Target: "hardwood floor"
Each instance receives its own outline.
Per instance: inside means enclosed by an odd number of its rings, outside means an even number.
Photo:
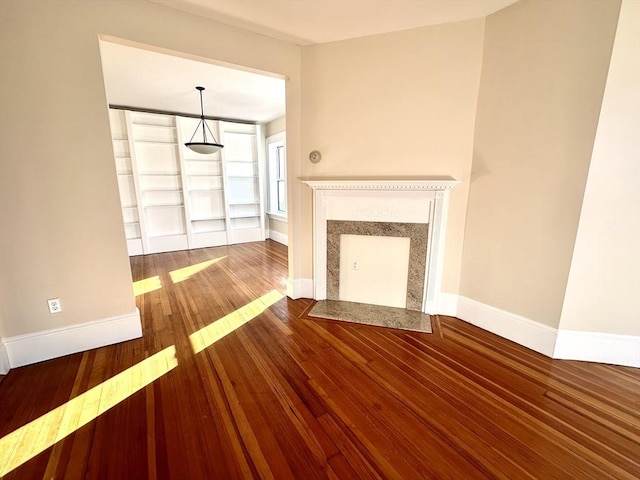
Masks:
[[[434,334],[416,333],[305,317],[313,301],[291,300],[269,291],[285,292],[286,249],[274,241],[132,258],[132,271],[138,288],[150,290],[137,296],[145,335],[140,339],[12,370],[0,384],[0,433],[5,451],[0,454],[6,463],[12,433],[32,421],[45,418],[16,448],[23,449],[66,428],[96,402],[82,397],[103,388],[98,400],[106,412],[78,424],[79,428],[7,474],[8,479],[306,479],[640,479],[640,370],[629,368],[578,362],[552,360],[451,317],[433,317]],[[47,413],[68,406],[71,398],[81,405],[81,414],[65,413],[49,419]]]

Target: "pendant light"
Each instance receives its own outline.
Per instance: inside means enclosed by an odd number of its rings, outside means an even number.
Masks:
[[[186,147],[195,152],[201,154],[211,154],[219,151],[223,148],[223,145],[218,143],[215,137],[209,128],[205,120],[203,107],[202,92],[205,88],[201,86],[194,87],[199,91],[200,95],[201,113],[200,120],[189,142],[185,143]],[[203,139],[202,142],[194,142],[193,140],[201,126],[202,130],[202,135]],[[213,143],[207,140],[207,130],[213,139]]]

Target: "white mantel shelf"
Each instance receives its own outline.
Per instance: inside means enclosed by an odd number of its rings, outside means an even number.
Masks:
[[[310,180],[302,180],[302,182],[314,190],[376,190],[399,191],[431,191],[450,190],[461,182],[452,178],[446,179],[382,179],[378,180],[368,179],[332,179]]]

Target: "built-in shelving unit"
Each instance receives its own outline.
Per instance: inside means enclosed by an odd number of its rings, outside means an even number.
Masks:
[[[261,181],[262,171],[258,145],[262,129],[256,125],[208,121],[216,136],[226,146],[222,151],[211,155],[197,154],[185,147],[184,142],[190,138],[198,123],[198,119],[111,109],[110,115],[115,157],[125,230],[130,255],[153,253],[263,240],[265,236]]]
[[[229,243],[237,243],[253,241],[264,239],[264,214],[262,206],[262,185],[258,154],[258,134],[260,133],[254,125],[238,124],[227,122],[220,122],[220,128],[221,140],[225,146],[222,153],[224,161],[226,189],[228,196],[228,231]]]
[[[190,234],[190,245],[195,248],[228,244],[226,216],[226,201],[224,189],[222,158],[220,152],[208,155],[198,154],[185,147],[182,139],[189,139],[198,125],[198,119],[179,117],[181,143],[185,190],[186,213],[188,219]],[[218,122],[208,122],[217,138],[219,139]]]
[[[109,114],[119,191],[120,195],[124,227],[129,255],[138,255],[143,253],[142,233],[138,208],[138,199],[136,193],[136,181],[133,170],[130,141],[127,127],[126,112],[119,110],[110,110]]]
[[[140,215],[145,225],[146,235],[142,237],[144,253],[151,253],[189,249],[185,219],[182,180],[176,122],[175,116],[135,112],[126,112],[127,124],[133,145],[132,155],[134,174],[138,179]]]

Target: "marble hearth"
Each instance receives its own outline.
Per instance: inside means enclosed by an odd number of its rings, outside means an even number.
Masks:
[[[337,320],[360,324],[372,325],[427,333],[432,333],[430,315],[417,311],[376,305],[330,300],[324,300],[318,302],[309,313],[308,316],[332,320]]]
[[[460,182],[450,178],[440,179],[422,179],[386,179],[382,180],[340,179],[307,180],[303,182],[313,189],[314,211],[314,299],[321,301],[327,300],[332,303],[317,306],[319,310],[333,314],[324,318],[334,318],[340,295],[340,247],[342,235],[366,235],[382,237],[408,238],[410,242],[408,261],[405,310],[435,314],[440,292],[448,191]],[[397,319],[402,317],[401,312],[393,312],[387,307],[382,307],[391,326],[403,328]],[[359,303],[344,307],[343,311],[367,310],[368,306]],[[424,320],[414,316],[412,321],[408,316],[406,322],[415,324]],[[373,301],[381,305],[391,305],[387,303]],[[425,327],[419,331],[431,331]]]

